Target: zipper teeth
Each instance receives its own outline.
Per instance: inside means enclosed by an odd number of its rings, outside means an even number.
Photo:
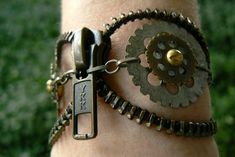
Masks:
[[[152,113],[145,109],[143,109],[135,105],[133,105],[121,97],[119,96],[106,85],[103,81],[99,89],[97,89],[103,99],[107,101],[106,103],[110,105],[113,109],[118,111],[122,115],[126,115],[129,120],[135,119],[138,124],[145,124],[146,127],[153,127],[156,131],[160,131],[164,130],[168,134],[174,134],[178,136],[195,137],[202,137],[211,136],[217,132],[217,126],[215,121],[211,119],[212,120],[204,122],[180,121],[172,120],[157,116],[155,113]],[[53,145],[58,139],[61,135],[65,128],[65,127],[69,125],[72,118],[72,104],[70,103],[65,110],[65,111],[57,120],[55,124],[51,130],[49,137],[49,145]],[[116,101],[120,99],[122,101]]]

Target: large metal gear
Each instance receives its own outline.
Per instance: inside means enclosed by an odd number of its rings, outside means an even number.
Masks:
[[[186,30],[173,23],[159,20],[150,24],[143,25],[143,29],[137,29],[134,36],[130,37],[129,42],[130,44],[126,46],[127,57],[139,57],[145,53],[149,64],[147,68],[138,63],[128,64],[127,68],[130,75],[133,75],[133,81],[135,85],[140,86],[140,91],[144,94],[149,95],[151,100],[155,102],[159,101],[164,106],[170,106],[174,108],[177,108],[181,106],[187,106],[196,101],[199,96],[203,94],[203,89],[207,83],[208,75],[206,71],[199,69],[207,69],[208,65],[205,55],[198,41]],[[160,83],[154,85],[149,82],[148,75],[153,74],[160,80]],[[151,39],[148,45],[144,44],[147,39]]]

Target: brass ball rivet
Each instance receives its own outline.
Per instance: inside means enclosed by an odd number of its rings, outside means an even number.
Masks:
[[[174,66],[178,66],[182,64],[184,57],[183,59],[183,55],[179,50],[175,49],[172,49],[168,51],[166,56],[167,60],[170,64]]]
[[[52,91],[52,80],[48,80],[46,83],[47,86],[47,90],[50,94]]]

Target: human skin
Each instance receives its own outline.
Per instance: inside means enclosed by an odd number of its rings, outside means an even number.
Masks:
[[[121,116],[108,105],[104,103],[102,99],[98,97],[98,136],[91,140],[79,141],[72,138],[72,123],[66,130],[52,148],[51,157],[95,157],[104,157],[108,156],[117,157],[123,156],[134,157],[139,157],[144,156],[151,157],[155,156],[162,157],[167,157],[171,156],[178,157],[214,157],[219,156],[216,144],[213,137],[193,138],[170,135],[163,132],[157,132],[156,130],[147,128],[143,125],[139,125],[133,121],[128,120],[125,116]],[[122,12],[126,13],[130,10],[144,9],[148,8],[152,9],[156,8],[170,10],[182,13],[184,16],[189,17],[199,28],[200,22],[198,14],[197,1],[193,0],[128,0],[129,1],[122,0],[96,0],[98,1],[90,0],[62,0],[62,14],[61,33],[79,28],[86,27],[100,30],[104,30],[102,23],[111,23],[110,16],[117,17]],[[125,68],[112,75],[103,75],[109,85],[116,93],[132,103],[153,112],[170,119],[190,121],[208,121],[211,117],[211,104],[209,90],[208,86],[205,88],[204,93],[195,103],[186,108],[174,109],[167,107],[162,107],[160,104],[150,101],[149,97],[144,95],[140,92],[139,87],[134,85],[129,74]],[[125,47],[128,42],[129,37],[133,35],[135,30],[150,21],[137,21],[129,24],[123,27],[112,36],[112,48],[108,58],[122,59],[125,55]],[[70,69],[74,68],[73,56],[70,45],[65,45],[62,55],[61,66],[61,71],[64,72]],[[60,103],[65,107],[72,99],[72,85],[70,81],[65,87],[64,94]],[[80,126],[86,126],[87,117],[82,117],[79,121]]]

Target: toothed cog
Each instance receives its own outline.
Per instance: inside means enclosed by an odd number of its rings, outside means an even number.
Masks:
[[[135,31],[135,35],[130,37],[129,42],[130,44],[126,46],[127,57],[139,57],[142,62],[147,62],[148,66],[143,66],[143,64],[136,63],[128,64],[127,67],[129,74],[133,76],[133,81],[135,85],[140,86],[140,90],[143,94],[148,95],[153,102],[159,102],[164,106],[170,106],[176,108],[183,106],[187,106],[196,101],[199,96],[203,94],[203,89],[207,83],[208,73],[197,68],[198,65],[207,65],[206,57],[198,41],[185,29],[173,23],[159,20],[150,24],[143,25],[143,29],[138,29]],[[160,80],[155,84],[150,81],[154,79]],[[156,77],[149,79],[149,75]],[[146,61],[141,56],[145,55]]]

